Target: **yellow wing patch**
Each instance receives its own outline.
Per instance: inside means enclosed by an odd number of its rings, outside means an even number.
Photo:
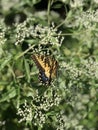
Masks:
[[[51,56],[37,54],[33,54],[32,57],[32,58],[34,61],[39,70],[39,78],[42,83],[48,85],[50,85],[52,80],[54,79],[52,78],[55,78],[57,74],[58,63],[57,62],[54,58],[50,57]]]

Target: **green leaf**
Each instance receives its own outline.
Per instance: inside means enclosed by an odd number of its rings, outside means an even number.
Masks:
[[[30,70],[29,65],[26,59],[24,59],[25,70],[26,70],[27,81],[30,82]]]
[[[5,58],[2,60],[0,62],[2,62],[0,66],[0,71],[8,64],[12,57],[10,54],[7,58]]]
[[[9,88],[9,91],[1,95],[3,96],[0,98],[0,102],[2,102],[7,101],[16,96],[16,90],[13,86],[10,90]]]

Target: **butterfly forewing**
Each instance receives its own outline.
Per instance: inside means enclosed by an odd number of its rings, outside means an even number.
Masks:
[[[54,61],[51,68],[52,68],[51,73],[51,77],[54,78],[55,78],[57,74],[58,64],[56,60],[54,60]]]
[[[33,54],[32,57],[35,63],[39,70],[39,78],[42,83],[45,84],[49,85],[51,82],[51,80],[55,77],[56,77],[57,68],[58,64],[57,66],[57,61],[49,56],[36,54]]]
[[[45,69],[43,68],[44,64],[43,59],[44,57],[41,55],[36,54],[35,56],[33,53],[32,58],[34,61],[36,65],[39,69]]]

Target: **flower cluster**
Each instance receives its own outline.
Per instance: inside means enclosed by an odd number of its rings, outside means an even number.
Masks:
[[[27,21],[25,21],[22,23],[14,25],[16,26],[16,40],[15,45],[16,45],[23,42],[25,39],[26,38],[30,36],[30,31],[28,27],[25,25],[27,25]]]
[[[22,23],[16,25],[16,35],[17,33],[16,37],[16,41],[15,45],[16,45],[23,42],[26,38],[32,37],[32,41],[33,41],[38,44],[50,44],[58,46],[60,46],[63,41],[64,37],[61,37],[61,32],[58,32],[57,34],[57,30],[54,26],[54,25],[53,23],[51,27],[45,26],[44,27],[40,24],[36,25],[37,26],[32,25],[28,25],[28,24],[30,21],[29,17],[27,20]]]
[[[74,106],[75,102],[77,102],[76,100],[78,92],[79,94],[81,89],[81,94],[83,90],[84,91],[86,92],[87,89],[87,92],[89,87],[89,92],[88,96],[93,97],[95,97],[96,96],[95,87],[97,85],[98,75],[98,62],[93,60],[91,57],[89,60],[83,60],[82,58],[81,64],[77,66],[77,64],[69,63],[62,63],[63,67],[61,69],[62,74],[64,78],[61,79],[59,76],[59,85],[61,89],[62,87],[62,95],[64,95],[66,99],[66,104],[71,104],[69,105]],[[85,101],[88,100],[87,95],[85,99]],[[83,100],[83,96],[82,94],[82,98]],[[80,107],[82,108],[82,104]],[[64,71],[65,68],[65,73]],[[79,105],[78,103],[77,105]],[[79,100],[79,97],[78,98]]]
[[[0,121],[0,127],[4,125],[5,125],[6,121]]]
[[[36,96],[32,96],[32,101],[30,105],[25,102],[25,105],[24,103],[23,108],[18,108],[18,113],[16,114],[20,115],[21,118],[19,122],[25,121],[29,121],[35,125],[37,125],[41,127],[42,127],[45,122],[46,124],[46,122],[48,118],[47,112],[48,114],[49,110],[51,114],[51,110],[55,108],[55,106],[58,106],[60,104],[61,100],[61,98],[59,94],[58,93],[58,88],[57,90],[53,90],[52,88],[50,89],[48,89],[41,97],[38,93],[38,91],[36,92]]]
[[[57,29],[53,26],[55,25],[53,23],[51,28],[50,26],[50,28],[46,26],[46,27],[41,26],[43,25],[38,25],[35,27],[34,28],[31,32],[32,37],[39,38],[40,40],[40,44],[49,44],[49,43],[53,45],[54,45],[54,44],[58,46],[59,44],[60,46],[62,42],[64,37],[63,36],[60,40],[60,36],[61,32],[60,31],[57,35],[56,31],[57,33]]]
[[[85,76],[86,76],[93,79],[97,79],[98,81],[98,62],[93,60],[91,58],[88,60],[84,60],[83,63],[83,68],[85,68],[85,71],[81,72],[85,74]]]
[[[84,0],[73,0],[75,1],[70,1],[70,6],[73,8],[75,8],[83,6],[84,5],[83,1],[84,3]]]
[[[4,44],[5,43],[7,39],[5,38],[6,28],[3,22],[5,21],[1,20],[0,23],[0,45]]]
[[[67,114],[65,109],[63,109],[61,110],[59,114],[58,112],[57,116],[56,114],[57,120],[56,130],[63,130],[67,129],[65,130],[73,129],[80,130],[84,129],[84,125],[81,123],[83,119],[85,119],[88,112],[87,108],[87,104],[88,105],[90,100],[90,96],[85,94],[84,95],[80,94],[79,95],[76,91],[76,95],[77,94],[73,101],[73,104],[69,104],[73,106],[72,109],[71,113],[70,111],[70,107],[67,112]],[[95,103],[91,104],[94,105],[94,104]]]
[[[94,0],[95,3],[98,4],[98,0]]]
[[[22,117],[19,121],[19,123],[23,121],[25,121],[30,122],[32,119],[32,114],[31,107],[28,105],[26,99],[25,102],[23,106],[23,110],[20,108],[18,108],[18,113],[16,113]]]
[[[74,13],[72,17],[71,18],[70,20],[68,15],[68,18],[66,21],[66,25],[70,27],[81,27],[82,30],[82,27],[89,30],[95,30],[96,28],[95,29],[97,22],[98,24],[98,10],[94,11],[96,10],[89,10],[82,12],[84,11],[78,11],[78,9],[75,13],[73,12]],[[69,24],[67,20],[69,19],[69,23],[70,22]],[[71,21],[72,19],[72,23]]]
[[[86,60],[83,60],[82,58],[82,62],[80,66],[78,68],[77,65],[71,63],[69,64],[66,63],[62,64],[64,68],[65,65],[65,70],[67,75],[69,75],[70,79],[77,81],[82,78],[85,77],[92,79],[98,79],[98,62],[93,60],[94,59],[90,58]]]
[[[81,18],[76,20],[79,20],[78,23],[83,24],[84,27],[90,29],[90,30],[94,28],[94,27],[98,21],[98,10],[94,11],[90,11],[88,10],[87,12],[83,12],[80,17]]]
[[[0,58],[2,56],[3,52],[3,45],[7,40],[5,37],[6,30],[7,30],[4,24],[4,21],[2,19],[0,22]]]
[[[75,114],[71,113],[70,114],[68,117],[66,113],[65,115],[65,113],[61,111],[60,114],[57,115],[57,119],[58,119],[57,123],[58,123],[56,127],[56,130],[65,130],[66,129],[67,130],[72,129],[79,130],[83,130],[84,126],[80,124],[79,125],[79,121],[82,117],[82,116],[78,114],[78,113],[74,115]]]

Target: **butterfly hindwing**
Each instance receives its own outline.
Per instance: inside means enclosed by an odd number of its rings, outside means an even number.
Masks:
[[[49,85],[51,84],[51,80],[55,77],[56,77],[57,69],[57,65],[58,67],[57,61],[49,56],[36,54],[33,54],[32,57],[35,63],[39,70],[39,77],[40,81],[44,84]]]
[[[46,76],[45,72],[43,71],[39,71],[39,78],[41,83],[44,84],[49,85],[51,81],[51,78]]]

